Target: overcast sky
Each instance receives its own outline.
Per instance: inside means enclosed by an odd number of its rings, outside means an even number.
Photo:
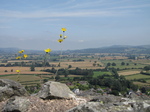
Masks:
[[[71,49],[95,48],[99,47],[115,45],[150,45],[150,0],[0,0],[0,47],[13,47],[25,49],[35,49],[40,50],[50,48],[53,50],[59,50],[62,46],[64,50]],[[61,44],[57,42],[59,35],[63,32],[60,29],[64,27],[68,29],[65,33],[68,38],[63,42]]]

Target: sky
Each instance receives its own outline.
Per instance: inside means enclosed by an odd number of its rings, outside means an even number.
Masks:
[[[0,48],[5,48],[12,47],[24,49],[38,50],[42,50],[48,48],[53,50],[57,50],[62,49],[67,50],[104,47],[114,45],[134,45],[132,46],[141,45],[150,45],[150,0],[0,0]],[[61,28],[66,28],[67,30],[64,35],[68,36],[62,43],[56,42],[60,38],[59,35],[62,34]]]

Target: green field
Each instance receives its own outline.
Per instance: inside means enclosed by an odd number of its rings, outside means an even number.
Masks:
[[[34,85],[38,83],[39,84],[42,79],[48,79],[52,76],[48,75],[50,76],[44,75],[46,74],[41,75],[41,78],[40,75],[26,74],[20,74],[22,75],[14,74],[12,75],[10,74],[6,75],[1,75],[0,78],[3,79],[8,79],[18,82],[18,76],[19,78],[19,82],[23,85]]]
[[[150,79],[150,76],[148,75],[138,74],[134,74],[136,75],[131,75],[125,76],[127,80],[128,79],[130,80],[137,79]]]
[[[112,75],[110,72],[106,72],[94,71],[94,73],[93,77],[97,77],[105,74]]]
[[[110,68],[114,67],[115,68],[123,69],[128,68],[142,68],[147,65],[141,62],[139,64],[138,61],[126,60],[128,59],[125,60],[103,60],[100,62],[104,63],[104,64],[106,67],[107,63],[112,63],[110,64],[115,63],[116,63],[116,66],[109,66]],[[121,65],[122,62],[126,63],[124,64],[126,65]],[[128,66],[127,64],[128,62]],[[136,64],[136,65],[135,66],[135,64]]]

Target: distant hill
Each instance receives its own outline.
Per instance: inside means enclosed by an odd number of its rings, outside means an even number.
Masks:
[[[0,48],[0,54],[9,54],[7,53],[12,54],[19,53],[17,52],[23,49],[15,48]],[[25,50],[25,53],[29,54],[34,53],[34,54],[38,53],[42,53],[42,50]]]
[[[7,53],[11,54],[19,51],[19,49],[17,48],[0,48],[0,53],[3,54],[7,54]]]
[[[120,45],[115,45],[113,46],[106,47],[96,48],[92,48],[77,50],[72,50],[69,52],[76,53],[129,53],[144,54],[150,54],[150,45],[135,46],[126,46],[122,45],[124,46]]]
[[[96,48],[89,48],[85,49],[73,50],[67,50],[62,53],[129,53],[144,54],[150,54],[150,45],[133,46],[121,45],[115,45],[113,46],[106,47]],[[13,48],[0,48],[0,54],[6,53],[7,55],[7,53],[11,54],[12,53],[16,53],[20,50],[21,50],[23,49]],[[26,50],[25,49],[26,53],[30,54],[28,53],[34,53],[36,54],[45,52],[42,50]],[[52,53],[58,53],[61,51],[54,51]]]

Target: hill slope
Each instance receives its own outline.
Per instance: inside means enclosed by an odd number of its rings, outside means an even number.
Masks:
[[[65,52],[68,53],[130,53],[134,54],[132,53],[141,54],[150,54],[150,45],[134,46],[117,45],[116,45],[107,47],[95,48],[89,48],[85,49],[73,50],[68,50],[64,52],[65,54]],[[0,48],[0,54],[7,53],[5,54],[10,53],[8,54],[12,53],[15,53],[19,51],[21,49],[15,48]],[[26,53],[43,53],[43,51],[41,50],[26,50]],[[54,51],[51,53],[56,53],[60,51]]]
[[[69,51],[73,53],[73,52],[76,53],[74,52],[81,53],[130,53],[145,54],[150,54],[150,45],[136,46],[126,46],[117,45],[108,47],[96,48],[91,48],[87,49],[75,50]]]

